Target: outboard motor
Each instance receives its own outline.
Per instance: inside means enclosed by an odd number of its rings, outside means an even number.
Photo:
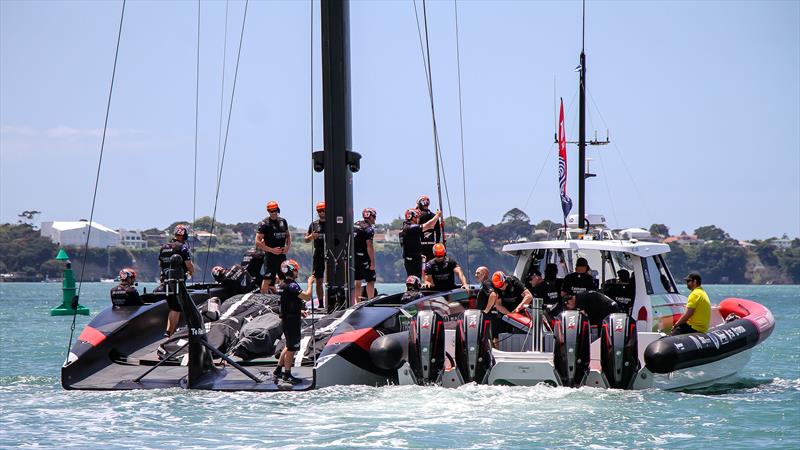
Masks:
[[[456,364],[464,382],[483,382],[485,376],[492,364],[490,320],[485,319],[482,310],[469,309],[465,312],[463,319],[459,320],[456,332],[455,349]]]
[[[604,319],[601,328],[601,356],[602,370],[611,388],[629,389],[634,377],[639,368],[637,330],[636,323],[626,313],[612,313]]]
[[[561,313],[555,321],[554,331],[555,335],[554,361],[555,367],[561,378],[563,386],[576,387],[581,385],[589,369],[590,359],[590,330],[588,317],[582,312],[575,310],[569,310]]]
[[[409,333],[408,354],[410,368],[419,384],[432,383],[437,382],[444,368],[445,347],[444,319],[438,314],[430,310],[425,310],[419,312],[412,321]]]

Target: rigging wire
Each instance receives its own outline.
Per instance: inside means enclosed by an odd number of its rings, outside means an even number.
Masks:
[[[77,301],[80,297],[87,259],[89,243],[93,222],[93,217],[96,204],[96,198],[98,189],[108,125],[109,116],[114,84],[119,51],[125,11],[126,0],[123,0],[121,12],[113,66],[105,116],[101,145],[97,168],[90,215],[86,239],[84,246],[81,270],[81,274],[79,280],[77,293],[73,300],[73,310],[77,305]],[[77,312],[75,309],[71,326],[69,342],[67,349],[67,357],[68,359],[74,334]]]
[[[310,149],[312,154],[311,169],[311,190],[310,194],[311,206],[311,220],[313,221],[315,207],[314,202],[314,173],[313,162],[314,140],[314,117],[313,102],[314,98],[313,81],[313,63],[314,53],[313,49],[314,19],[314,0],[310,0],[309,31],[310,29],[309,40],[309,75],[310,97],[309,107],[310,117]],[[311,303],[311,324],[312,328],[311,343],[314,347],[312,351],[313,367],[313,374],[316,381],[316,335],[314,311],[314,300],[313,296],[314,290],[312,290]],[[324,299],[318,298],[318,304],[322,303]],[[325,280],[314,281],[321,282]]]
[[[229,0],[226,0],[225,7],[224,39],[223,50],[223,55],[221,75],[220,105],[219,112],[218,144],[217,163],[216,173],[220,174],[220,162],[223,136],[222,133],[224,100],[225,82],[226,55],[227,51],[227,39],[229,4]]]
[[[229,133],[232,110],[234,102],[241,53],[247,13],[250,0],[246,0],[245,3],[240,35],[233,81],[226,127],[221,160],[219,170],[217,176],[217,180],[214,206],[211,224],[210,235],[213,236],[220,189]],[[205,279],[213,240],[210,236],[207,248],[205,261],[203,269],[203,283]]]
[[[464,206],[464,242],[463,249],[466,260],[466,266],[467,274],[470,274],[470,262],[468,246],[468,237],[466,233],[466,229],[468,224],[467,205],[467,193],[465,169],[465,157],[464,148],[463,125],[462,92],[461,78],[460,55],[458,17],[458,8],[457,4],[458,0],[454,0],[454,12],[455,24],[456,46],[458,85],[459,125],[461,158],[462,182]]]
[[[194,167],[193,190],[193,199],[192,232],[196,234],[196,217],[197,195],[197,173],[198,151],[198,133],[199,111],[199,86],[200,64],[200,31],[201,7],[200,0],[197,1],[197,38],[196,61],[196,80],[195,103],[195,125],[194,148]]]

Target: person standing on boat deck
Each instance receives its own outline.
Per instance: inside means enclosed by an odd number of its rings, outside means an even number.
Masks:
[[[161,248],[159,254],[159,263],[161,271],[161,282],[163,287],[167,279],[167,273],[170,268],[170,260],[173,255],[180,255],[184,263],[185,270],[184,279],[193,275],[194,269],[192,261],[192,254],[187,241],[188,235],[188,231],[185,225],[179,223],[174,230],[174,237],[169,243],[165,243]],[[168,295],[167,300],[169,310],[166,327],[165,336],[170,338],[177,327],[181,314],[181,307],[176,295]]]
[[[685,279],[687,287],[691,292],[687,300],[685,312],[674,325],[670,335],[676,335],[699,332],[700,333],[706,333],[709,329],[711,305],[708,296],[701,286],[701,276],[695,272],[691,272]]]
[[[461,288],[465,289],[469,295],[470,291],[468,282],[458,262],[447,256],[445,245],[441,243],[436,243],[433,247],[433,259],[425,263],[424,272],[426,281],[425,286],[441,292],[448,291],[458,288],[455,282],[455,277],[458,276]]]
[[[407,209],[405,212],[405,221],[402,229],[400,233],[400,241],[403,251],[404,265],[408,276],[414,275],[422,279],[422,238],[423,232],[433,228],[441,216],[441,212],[437,211],[432,219],[420,225],[419,220],[420,215],[418,210],[414,209]]]
[[[295,260],[290,259],[281,263],[280,269],[283,280],[280,301],[280,315],[283,334],[285,341],[285,346],[280,355],[278,365],[273,373],[277,379],[294,384],[303,381],[290,373],[295,353],[300,350],[301,334],[301,319],[306,316],[305,302],[312,298],[312,289],[315,279],[312,274],[308,279],[307,289],[303,291],[295,280],[299,272],[300,266]]]
[[[427,262],[434,258],[433,249],[434,244],[437,243],[442,242],[440,221],[438,219],[432,228],[423,232],[421,244],[422,244],[422,253],[425,257]],[[417,199],[417,208],[420,214],[419,223],[426,223],[434,217],[435,213],[429,210],[430,200],[428,196],[423,195]]]
[[[283,279],[282,273],[280,273],[281,264],[286,261],[286,257],[291,245],[291,237],[287,221],[279,216],[280,210],[278,203],[275,201],[269,201],[266,208],[269,216],[260,222],[257,229],[256,240],[256,248],[264,251],[265,255],[262,272],[265,275],[261,285],[260,293],[265,294],[275,290],[273,287],[276,277]]]
[[[545,309],[551,317],[559,313],[562,309],[560,280],[557,277],[558,269],[556,264],[552,263],[548,263],[545,268],[545,273],[543,279],[538,271],[533,271],[531,279],[533,287],[529,289],[533,298],[540,298]],[[529,304],[523,300],[521,304],[517,306],[513,312],[518,312]]]
[[[422,285],[420,278],[412,275],[407,277],[406,282],[406,292],[402,295],[401,299],[401,303],[405,304],[420,298],[424,296],[421,291]]]
[[[617,279],[613,281],[610,280],[603,285],[603,293],[611,298],[629,315],[633,304],[634,292],[630,274],[626,269],[621,269],[617,271]]]
[[[366,287],[367,299],[372,299],[375,295],[375,283],[376,279],[375,266],[375,255],[373,243],[374,233],[374,225],[376,221],[377,213],[375,209],[371,208],[365,208],[362,212],[362,216],[363,220],[355,223],[354,230],[354,259],[355,269],[354,276],[355,284],[353,294],[353,303],[358,303],[361,293],[361,281],[366,281]]]
[[[580,257],[576,260],[575,271],[565,276],[562,283],[562,296],[566,297],[592,290],[596,290],[597,285],[592,275],[588,273],[589,269],[588,261],[584,257]]]
[[[112,304],[115,306],[137,306],[143,304],[138,291],[135,286],[136,278],[136,272],[130,268],[123,268],[119,273],[120,284],[112,289],[110,293]]]
[[[516,277],[512,275],[507,276],[501,271],[496,271],[492,276],[492,283],[494,290],[489,299],[490,305],[501,315],[507,315],[517,308],[521,303],[529,304],[532,300],[532,295],[520,280]],[[500,327],[502,328],[509,329],[509,327]]]
[[[313,221],[309,226],[308,231],[304,238],[305,242],[309,242],[313,241],[313,256],[312,260],[313,274],[316,279],[316,291],[319,308],[324,308],[324,292],[325,258],[325,224],[326,214],[324,201],[321,201],[316,204],[316,211],[318,215],[318,220]]]
[[[496,309],[490,307],[489,300],[494,288],[489,277],[489,272],[488,268],[484,266],[479,266],[475,272],[475,279],[480,287],[476,299],[476,308],[482,311],[486,317],[490,320],[492,337],[492,344],[493,348],[498,348],[499,342],[497,337],[499,332],[499,320]]]

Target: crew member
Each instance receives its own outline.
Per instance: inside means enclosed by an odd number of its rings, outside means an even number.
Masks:
[[[169,243],[165,243],[161,248],[159,254],[159,263],[161,271],[161,282],[163,287],[165,285],[170,267],[170,260],[173,255],[180,255],[184,263],[185,270],[184,279],[192,277],[194,270],[191,251],[187,242],[188,235],[188,231],[185,225],[179,223],[174,230],[174,237]],[[181,308],[180,303],[176,295],[167,295],[167,302],[169,307],[165,335],[167,337],[171,337],[177,327],[181,314]]]
[[[400,240],[403,251],[404,264],[408,276],[414,275],[422,279],[422,236],[424,232],[432,229],[441,216],[441,212],[437,211],[432,219],[420,225],[419,211],[415,209],[409,209],[405,211],[405,221],[402,229],[400,233]]]
[[[611,313],[620,312],[620,306],[606,295],[596,291],[588,291],[568,296],[565,302],[565,310],[581,310],[587,315],[589,322],[593,327],[593,332],[598,333],[597,329],[605,318]]]
[[[588,261],[584,257],[579,257],[576,261],[575,268],[575,272],[569,274],[564,277],[562,285],[562,296],[566,297],[592,290],[596,290],[597,286],[595,281],[591,274],[588,273],[589,269]]]
[[[124,268],[119,273],[120,284],[112,289],[110,293],[112,304],[115,306],[138,306],[143,304],[138,291],[135,286],[136,278],[136,272],[130,268]]]
[[[519,305],[524,303],[529,304],[532,298],[531,294],[521,281],[516,277],[512,275],[507,276],[501,271],[496,271],[492,276],[491,282],[495,290],[490,296],[489,302],[493,308],[499,312],[499,315],[507,315],[516,309]],[[508,327],[500,327],[504,329],[511,329]]]
[[[421,291],[422,285],[420,278],[416,276],[412,275],[407,277],[406,282],[406,292],[402,295],[401,300],[402,304],[408,303],[424,296]]]
[[[356,222],[354,228],[354,256],[355,272],[354,276],[355,284],[353,294],[353,303],[358,302],[362,290],[361,285],[362,280],[366,282],[366,289],[367,299],[372,299],[375,295],[375,282],[376,278],[375,267],[375,255],[373,243],[374,233],[374,225],[376,221],[377,214],[375,209],[371,208],[365,208],[362,212],[362,216],[363,220]]]
[[[563,307],[561,300],[561,281],[557,277],[558,269],[556,264],[552,263],[548,263],[545,267],[545,273],[543,278],[538,270],[533,271],[531,275],[531,283],[533,287],[529,289],[533,298],[540,298],[545,309],[552,317],[558,314]],[[529,304],[523,301],[513,312],[517,312],[525,307]]]
[[[282,279],[282,273],[280,273],[281,264],[286,260],[286,255],[291,247],[291,237],[287,221],[279,216],[280,210],[278,203],[275,201],[268,201],[266,208],[269,216],[260,222],[257,229],[256,240],[256,248],[265,251],[265,256],[262,271],[264,278],[262,282],[260,292],[264,294],[275,291],[273,287],[275,283],[276,276]]]
[[[607,281],[603,287],[603,293],[611,298],[629,315],[633,305],[634,291],[631,281],[630,273],[625,269],[621,269],[617,271],[617,279]]]
[[[426,286],[440,292],[449,291],[457,288],[454,277],[458,276],[460,282],[460,286],[469,293],[469,286],[466,278],[460,266],[457,261],[447,256],[445,244],[437,243],[433,247],[433,259],[429,261],[425,264],[424,271],[426,282]]]
[[[432,228],[423,232],[422,239],[422,253],[428,262],[434,258],[433,246],[436,243],[442,242],[441,230],[441,223],[438,219]],[[424,195],[417,199],[417,208],[420,214],[419,223],[426,223],[434,217],[435,213],[429,210],[430,200],[428,196]]]
[[[313,274],[316,279],[316,292],[319,308],[324,308],[324,304],[323,300],[324,296],[325,254],[325,220],[326,216],[325,209],[325,202],[321,201],[316,204],[316,211],[318,215],[318,220],[313,221],[309,226],[308,231],[304,238],[306,242],[313,241],[313,256],[312,260]]]
[[[493,348],[498,348],[498,343],[499,325],[497,312],[489,305],[489,299],[494,290],[494,288],[489,277],[489,271],[487,267],[481,266],[476,269],[475,274],[476,283],[480,286],[476,300],[476,308],[483,311],[484,315],[489,319],[491,324],[492,342]]]
[[[708,296],[701,286],[701,277],[697,272],[692,272],[684,279],[687,287],[691,292],[688,297],[684,314],[678,320],[674,325],[672,330],[671,335],[676,335],[699,332],[700,333],[705,333],[709,330],[711,303]]]
[[[283,279],[280,301],[280,315],[282,329],[286,344],[280,355],[277,368],[273,372],[276,378],[292,384],[296,384],[302,381],[291,374],[291,369],[295,353],[300,350],[301,332],[301,319],[307,315],[305,308],[305,302],[312,299],[312,289],[315,279],[312,274],[308,279],[307,289],[303,292],[295,279],[299,273],[300,265],[294,260],[290,259],[281,263],[280,269]]]

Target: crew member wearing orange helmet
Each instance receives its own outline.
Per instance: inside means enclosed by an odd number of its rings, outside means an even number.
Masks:
[[[361,281],[366,282],[366,289],[367,299],[375,297],[375,283],[376,279],[375,266],[375,255],[373,243],[374,233],[374,225],[376,221],[377,213],[375,209],[371,208],[365,208],[362,212],[363,220],[356,222],[354,226],[354,267],[355,265],[354,278],[355,284],[353,294],[353,302],[357,303],[361,295]]]
[[[428,262],[434,258],[433,245],[442,241],[440,221],[438,219],[432,228],[423,232],[422,241],[422,253]],[[426,223],[434,217],[435,213],[429,209],[430,203],[429,196],[423,195],[417,199],[417,208],[420,213],[419,223]]]
[[[460,286],[469,293],[469,284],[460,266],[456,260],[447,256],[445,245],[441,243],[437,243],[433,245],[433,259],[426,262],[424,269],[426,282],[426,286],[440,292],[449,291],[457,288],[454,277],[458,276],[460,282]]]
[[[490,295],[489,304],[501,315],[506,315],[512,312],[520,303],[530,303],[532,300],[532,295],[521,281],[516,277],[512,275],[506,275],[501,271],[496,271],[492,276],[492,284],[494,288],[494,292]],[[501,326],[499,331],[510,331],[510,328]]]
[[[324,309],[324,292],[325,258],[325,222],[326,218],[325,205],[324,200],[316,203],[316,211],[318,215],[318,220],[313,221],[309,226],[308,231],[304,238],[305,242],[309,242],[313,241],[313,274],[316,279],[316,291],[319,307]]]
[[[441,216],[441,212],[437,211],[432,219],[420,225],[420,214],[418,210],[414,209],[407,209],[405,212],[405,221],[399,236],[401,245],[403,249],[403,255],[405,268],[408,276],[413,275],[422,278],[423,263],[422,246],[422,236],[424,231],[430,230],[434,227]]]
[[[291,374],[291,369],[296,351],[300,350],[302,318],[307,315],[305,302],[312,299],[312,288],[315,278],[312,274],[308,279],[307,289],[303,291],[295,280],[299,274],[300,266],[295,260],[290,259],[282,262],[280,266],[282,285],[280,303],[280,315],[283,334],[285,338],[285,346],[280,355],[278,365],[274,372],[275,377],[292,384],[296,384],[302,381]]]
[[[274,291],[273,285],[275,284],[276,276],[283,280],[283,276],[280,271],[281,265],[285,260],[291,245],[291,237],[287,221],[279,216],[280,210],[278,203],[275,201],[268,201],[266,208],[269,215],[258,224],[256,239],[256,248],[265,251],[265,256],[262,269],[264,278],[261,286],[260,293],[265,294]]]
[[[136,273],[134,269],[129,268],[125,268],[119,271],[120,284],[112,289],[110,293],[112,302],[115,307],[126,306],[138,306],[143,304],[138,291],[135,286],[136,278]]]

